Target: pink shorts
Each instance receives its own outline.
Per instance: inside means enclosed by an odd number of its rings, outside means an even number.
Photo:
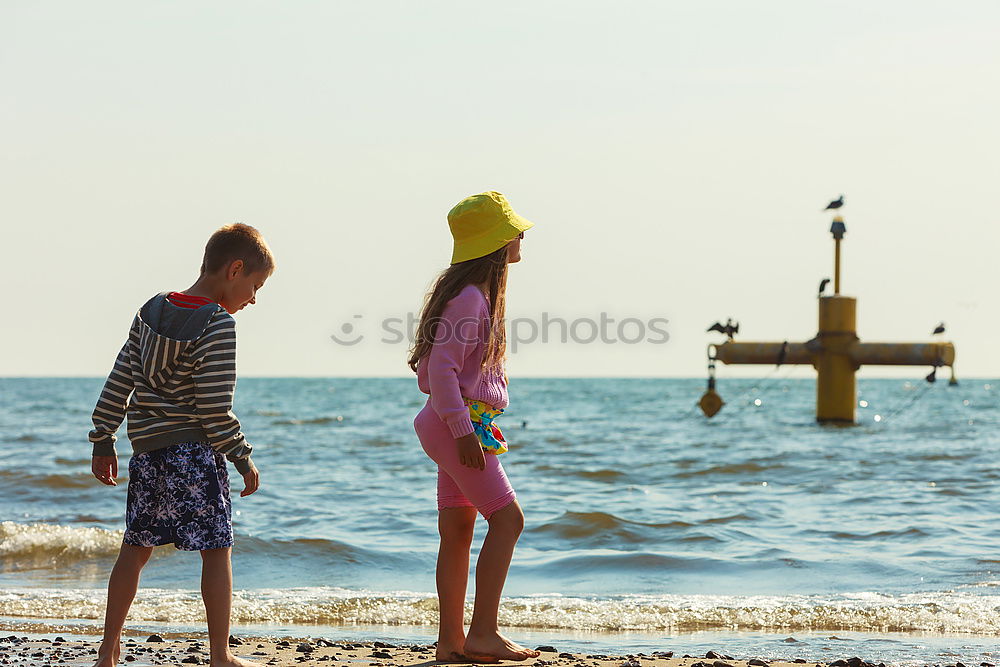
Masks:
[[[516,499],[516,495],[496,455],[485,454],[486,465],[483,471],[460,464],[455,440],[448,427],[437,415],[428,402],[414,420],[414,428],[426,454],[438,464],[437,502],[439,510],[458,507],[474,507],[487,519],[496,511],[505,507]]]

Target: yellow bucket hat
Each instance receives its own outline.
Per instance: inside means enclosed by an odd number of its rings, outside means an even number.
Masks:
[[[451,264],[458,263],[485,256],[500,249],[534,224],[515,213],[504,196],[498,192],[490,191],[465,198],[451,209],[447,216],[449,225],[454,241],[454,247]]]

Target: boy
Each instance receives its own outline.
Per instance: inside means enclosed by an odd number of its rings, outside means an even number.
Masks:
[[[251,666],[231,653],[228,644],[232,592],[231,547],[233,543],[229,487],[225,459],[232,461],[246,484],[241,496],[253,494],[259,486],[258,472],[250,458],[251,449],[231,408],[235,383],[235,321],[232,314],[255,302],[255,295],[275,268],[273,255],[258,230],[245,224],[231,224],[216,231],[207,242],[199,279],[186,291],[160,294],[149,300],[137,314],[93,413],[93,473],[102,483],[115,487],[118,470],[115,433],[126,416],[134,455],[130,458],[125,531],[121,550],[110,577],[103,639],[95,667],[109,667],[118,663],[122,628],[138,586],[140,573],[155,546],[173,543],[177,549],[202,552],[202,593],[207,615],[212,667]]]

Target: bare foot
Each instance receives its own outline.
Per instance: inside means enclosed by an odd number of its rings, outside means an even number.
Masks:
[[[466,639],[462,637],[455,641],[443,641],[439,639],[436,650],[435,662],[448,663],[492,662],[497,662],[495,658],[487,660],[475,660],[464,654],[463,649]]]
[[[230,652],[227,657],[223,659],[210,659],[210,667],[259,667],[259,663],[247,661],[237,657]]]
[[[121,649],[120,642],[115,642],[114,647],[111,651],[110,656],[105,650],[103,642],[98,651],[98,658],[93,667],[115,667],[118,663],[120,657]]]
[[[461,651],[450,648],[444,648],[439,644],[435,654],[435,662],[449,663],[458,662],[464,662],[465,658]]]
[[[474,635],[470,633],[466,640],[463,651],[465,655],[478,661],[499,660],[508,660],[521,661],[531,658],[536,658],[540,656],[539,652],[521,646],[497,632],[484,635]]]
[[[437,649],[435,657],[435,662],[444,663],[466,663],[470,661],[460,652],[452,650],[445,650]]]

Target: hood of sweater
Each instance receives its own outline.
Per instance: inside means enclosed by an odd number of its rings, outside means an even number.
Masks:
[[[211,303],[195,309],[176,306],[167,301],[167,292],[155,296],[142,306],[136,318],[140,336],[140,356],[143,375],[151,388],[159,388],[171,379],[181,359],[192,345],[201,337],[213,316],[222,308],[219,304]]]

